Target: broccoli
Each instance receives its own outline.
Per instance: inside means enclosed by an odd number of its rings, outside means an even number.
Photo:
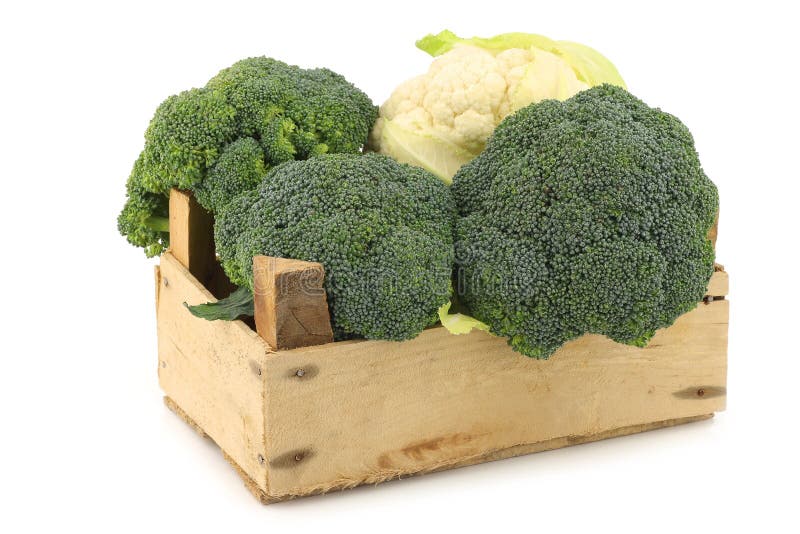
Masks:
[[[324,153],[358,153],[366,142],[369,130],[377,116],[377,109],[366,95],[339,75],[326,69],[302,69],[270,58],[261,57],[242,60],[213,77],[204,88],[192,89],[170,97],[159,106],[145,134],[145,147],[135,165],[127,186],[127,202],[118,219],[118,229],[134,245],[144,247],[148,256],[157,255],[168,245],[168,235],[159,218],[166,215],[167,197],[170,188],[188,189],[196,193],[202,205],[214,213],[232,196],[245,188],[254,187],[269,168],[285,161],[305,158]]]
[[[678,316],[694,308],[703,297],[713,269],[714,249],[707,236],[718,210],[718,192],[701,168],[690,132],[677,118],[643,103],[625,90],[608,84],[588,89],[563,102],[548,100],[523,108],[503,121],[492,135],[484,152],[457,172],[451,189],[459,212],[455,223],[458,295],[476,318],[488,324],[492,333],[506,337],[514,349],[532,358],[547,358],[564,343],[585,333],[599,333],[621,343],[644,347],[658,328],[670,326]]]
[[[145,145],[141,170],[143,186],[155,193],[166,193],[173,187],[189,189],[204,178],[206,171],[216,160],[222,147],[235,138],[237,133],[236,110],[230,106],[221,92],[203,88],[189,90],[167,98],[158,108],[145,133]]]
[[[437,178],[423,169],[401,164],[386,156],[375,154],[358,155],[339,154],[320,156],[303,161],[288,162],[272,169],[256,189],[242,193],[227,205],[218,215],[215,226],[216,247],[225,271],[235,284],[252,288],[252,259],[256,254],[318,262],[325,267],[325,285],[335,338],[363,337],[373,339],[403,340],[414,337],[437,320],[437,311],[450,297],[453,254],[452,229],[455,207],[448,188]]]
[[[207,87],[221,91],[237,110],[242,135],[260,138],[269,165],[275,165],[289,160],[302,159],[325,153],[356,153],[365,144],[369,131],[377,117],[377,109],[368,97],[338,74],[326,69],[301,69],[267,57],[259,57],[242,60],[222,71],[208,82]]]
[[[131,244],[144,248],[148,257],[160,255],[169,245],[169,224],[168,220],[169,200],[166,195],[151,192],[143,186],[141,169],[144,156],[142,154],[136,161],[126,185],[128,200],[118,218],[118,228]]]
[[[198,184],[192,189],[199,204],[212,213],[217,213],[233,198],[242,192],[255,188],[266,174],[266,168],[263,150],[255,139],[250,137],[243,137],[226,146],[223,150],[214,166],[209,171],[205,179]]]

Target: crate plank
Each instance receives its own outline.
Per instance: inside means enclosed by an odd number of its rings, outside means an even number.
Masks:
[[[722,266],[716,265],[721,270],[716,270],[711,277],[706,294],[715,297],[724,297],[728,295],[729,287],[729,277],[726,271],[722,270]]]
[[[213,267],[216,262],[213,240],[213,216],[198,204],[193,195],[189,192],[173,189],[170,192],[169,205],[170,252],[192,275],[205,284],[208,280]]]
[[[560,448],[588,443],[596,441],[675,426],[688,423],[706,420],[712,418],[714,414],[706,414],[698,416],[674,419],[624,427],[601,433],[583,436],[567,436],[530,444],[526,444],[495,451],[465,459],[459,462],[436,469],[407,474],[410,476],[493,461]],[[224,450],[221,450],[223,456],[241,477],[246,488],[263,504],[270,504],[297,497],[315,495],[334,489],[347,489],[354,486],[344,484],[337,488],[333,488],[329,485],[316,488],[306,493],[294,495],[271,496],[259,487]],[[203,438],[209,438],[198,424],[194,421],[169,397],[164,397],[164,402],[166,406],[185,422]]]
[[[324,287],[324,267],[318,263],[263,256],[255,256],[253,260],[254,300],[255,322],[258,334],[275,350],[279,350],[323,344],[333,342],[333,335]]]
[[[211,322],[193,317],[182,303],[196,304],[216,300],[171,253],[165,253],[161,258],[157,317],[158,321],[159,381],[162,388],[175,403],[239,465],[244,472],[266,491],[266,467],[259,462],[265,451],[265,438],[263,408],[264,381],[261,373],[270,350],[260,337],[242,322]]]
[[[268,481],[271,497],[302,495],[470,463],[495,452],[547,441],[600,434],[635,425],[710,414],[725,408],[728,300],[715,300],[681,316],[673,326],[659,332],[644,350],[615,343],[602,336],[587,335],[566,344],[547,361],[531,360],[511,351],[503,340],[482,332],[454,337],[441,328],[428,329],[417,338],[406,342],[352,341],[285,351],[268,358],[265,372]],[[721,394],[686,396],[686,391],[707,389]]]

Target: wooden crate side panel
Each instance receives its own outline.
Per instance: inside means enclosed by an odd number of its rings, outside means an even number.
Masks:
[[[503,340],[481,332],[453,337],[441,328],[427,330],[416,339],[405,342],[343,342],[271,354],[266,365],[266,410],[268,481],[270,497],[299,495],[480,461],[504,450],[536,450],[534,444],[550,440],[579,440],[581,436],[600,435],[624,427],[709,414],[725,408],[728,300],[716,300],[682,316],[672,327],[658,332],[648,347],[643,349],[617,344],[602,336],[588,335],[567,344],[547,361],[531,360],[511,351]]]
[[[719,297],[724,297],[728,295],[729,289],[729,277],[727,272],[723,270],[721,266],[717,266],[720,270],[714,272],[709,283],[706,294],[710,296]]]
[[[166,252],[161,259],[158,298],[158,314],[159,381],[163,391],[266,492],[266,466],[259,461],[259,456],[263,457],[265,446],[263,407],[264,382],[261,372],[270,349],[254,332],[241,322],[209,322],[192,316],[182,303],[196,304],[214,300],[213,296],[170,254]]]

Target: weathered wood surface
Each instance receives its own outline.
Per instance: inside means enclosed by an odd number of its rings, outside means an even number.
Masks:
[[[256,255],[253,260],[255,321],[258,334],[275,350],[279,350],[323,344],[334,342],[325,292],[323,287],[324,269],[322,264],[302,261]]]
[[[441,328],[428,329],[417,338],[406,342],[352,341],[285,351],[268,357],[265,368],[268,483],[272,497],[300,495],[395,478],[401,475],[461,465],[495,452],[571,436],[587,436],[654,422],[706,415],[725,408],[728,300],[714,300],[682,316],[672,327],[658,332],[648,347],[643,349],[617,344],[602,336],[587,335],[566,344],[547,361],[531,360],[511,351],[503,340],[482,332],[454,337]],[[687,397],[682,391],[712,389],[723,394]]]
[[[442,470],[473,465],[480,463],[499,460],[532,453],[540,452],[612,438],[694,422],[710,419],[714,414],[707,414],[698,416],[661,421],[621,428],[597,434],[582,436],[566,436],[537,443],[521,445],[466,459],[460,462],[442,467],[437,470]],[[328,490],[324,488],[318,488],[317,491],[298,495],[273,496],[264,491],[225,451],[221,450],[224,457],[237,472],[242,479],[246,488],[263,504],[270,504],[297,497],[314,495]],[[210,438],[196,422],[187,414],[169,397],[164,397],[164,402],[167,407],[182,419],[203,438]],[[407,474],[410,476],[437,471],[431,470]]]
[[[214,298],[171,253],[165,253],[161,258],[157,297],[158,350],[159,354],[159,380],[162,390],[255,481],[266,492],[266,466],[258,461],[265,450],[264,405],[264,383],[262,371],[270,350],[260,337],[242,322],[207,321],[192,316],[182,303],[197,304],[215,300]]]
[[[217,260],[213,238],[214,217],[198,204],[191,192],[172,189],[170,193],[170,253],[207,289],[218,299],[227,296],[236,288],[228,279]]]
[[[710,280],[706,294],[713,297],[724,297],[728,295],[729,289],[729,276],[722,266],[716,263],[715,268],[717,269],[713,274]]]

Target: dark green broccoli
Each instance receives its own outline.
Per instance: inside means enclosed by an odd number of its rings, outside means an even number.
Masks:
[[[603,334],[618,342],[644,347],[657,329],[671,325],[678,316],[694,308],[703,297],[713,269],[714,249],[707,236],[718,210],[718,190],[702,171],[690,132],[676,117],[649,107],[620,87],[604,85],[586,90],[564,102],[549,100],[523,108],[502,122],[489,140],[485,151],[455,174],[452,190],[458,209],[455,231],[459,295],[475,317],[488,324],[494,334],[507,337],[511,346],[529,357],[547,358],[566,341],[587,333]]]
[[[257,141],[250,137],[243,137],[226,146],[223,150],[214,166],[209,171],[206,178],[193,187],[193,191],[198,202],[206,209],[212,213],[217,213],[233,198],[242,192],[255,188],[261,181],[267,172],[264,157],[264,153]]]
[[[376,339],[402,340],[414,337],[437,320],[437,310],[450,296],[453,255],[452,226],[455,209],[449,190],[438,178],[422,169],[398,163],[388,157],[376,154],[356,155],[322,155],[305,161],[285,163],[272,169],[256,190],[243,193],[226,206],[218,216],[215,225],[215,242],[225,271],[235,284],[252,288],[252,258],[257,254],[319,262],[325,267],[325,287],[336,340],[355,336]]]
[[[159,228],[152,228],[153,220],[142,214],[158,203],[157,216],[163,216],[169,191],[172,187],[194,191],[204,206],[215,213],[228,196],[254,184],[270,167],[289,160],[307,158],[321,153],[359,152],[377,115],[377,109],[366,95],[339,75],[325,69],[302,69],[267,57],[243,59],[212,78],[205,88],[189,90],[170,97],[159,106],[145,134],[145,146],[129,181],[127,203],[118,219],[118,229],[132,244],[145,247],[147,255],[159,254],[167,244],[168,236]],[[252,142],[259,146],[261,163],[257,162],[258,154]],[[213,183],[204,184],[209,177]]]

